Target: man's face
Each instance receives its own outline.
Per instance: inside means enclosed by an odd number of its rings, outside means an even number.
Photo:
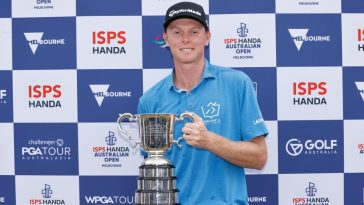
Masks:
[[[185,18],[175,20],[169,24],[165,33],[164,34],[164,38],[168,46],[169,46],[175,62],[180,63],[191,63],[196,62],[200,60],[204,60],[204,49],[208,44],[211,36],[210,32],[206,32],[205,27],[196,20]]]

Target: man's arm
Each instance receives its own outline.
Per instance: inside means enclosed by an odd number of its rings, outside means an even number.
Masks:
[[[265,140],[265,136],[260,136],[256,137],[249,141],[233,141],[229,139],[223,137],[215,133],[208,131],[203,121],[199,116],[195,116],[195,123],[186,123],[183,129],[184,137],[186,141],[189,145],[205,149],[226,160],[235,165],[245,168],[262,169],[266,163],[267,157],[267,152]]]

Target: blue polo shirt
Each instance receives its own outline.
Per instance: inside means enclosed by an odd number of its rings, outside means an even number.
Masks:
[[[203,119],[208,130],[235,141],[248,141],[255,137],[262,135],[267,135],[268,132],[258,105],[253,85],[249,77],[242,72],[229,68],[215,66],[206,61],[202,78],[199,84],[189,92],[181,90],[174,86],[173,81],[173,72],[150,89],[141,97],[138,106],[138,113],[167,113],[180,114],[186,111],[193,112],[200,116]],[[164,154],[175,166],[175,174],[177,177],[177,187],[180,191],[179,194],[179,202],[185,205],[226,205],[230,204],[235,205],[243,205],[248,204],[245,172],[243,168],[232,164],[208,151],[190,146],[182,140],[182,148],[174,146]],[[182,134],[181,130],[184,124],[188,119],[184,121],[175,123],[174,135],[174,139],[179,138]]]

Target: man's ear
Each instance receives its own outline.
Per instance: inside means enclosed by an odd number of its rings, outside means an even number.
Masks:
[[[167,47],[169,47],[168,38],[167,34],[164,32],[163,33],[163,38],[165,42]]]
[[[208,30],[206,33],[206,37],[207,39],[205,45],[206,46],[208,46],[211,38],[211,34]]]

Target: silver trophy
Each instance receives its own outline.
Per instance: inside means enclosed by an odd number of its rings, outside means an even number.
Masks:
[[[164,157],[164,153],[175,143],[180,147],[182,146],[178,143],[184,138],[180,137],[175,141],[173,136],[174,122],[181,121],[186,117],[190,118],[195,123],[194,113],[188,112],[184,112],[179,116],[172,114],[157,113],[155,114],[145,114],[133,115],[129,113],[120,114],[117,120],[118,129],[132,141],[135,143],[133,147],[140,145],[142,149],[148,153],[148,157],[143,162],[139,169],[140,175],[138,178],[137,189],[135,193],[135,205],[178,205],[178,193],[179,191],[176,187],[176,178],[174,175],[174,167],[169,160]],[[137,122],[139,129],[139,140],[129,134],[122,126],[126,118],[130,122]]]

